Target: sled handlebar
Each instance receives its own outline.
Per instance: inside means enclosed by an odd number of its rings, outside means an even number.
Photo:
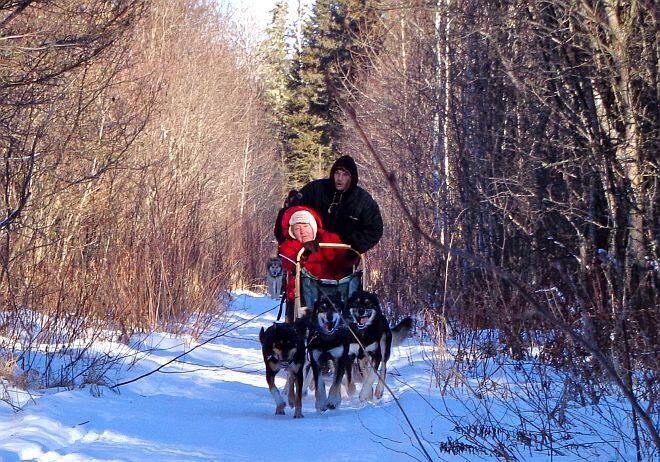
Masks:
[[[356,250],[351,247],[350,245],[342,243],[319,243],[319,248],[330,248],[343,249],[350,250],[355,253],[357,257],[359,257],[361,263],[363,263],[363,255]],[[296,264],[299,265],[301,261],[301,257],[306,249],[304,247],[300,249],[297,255]]]

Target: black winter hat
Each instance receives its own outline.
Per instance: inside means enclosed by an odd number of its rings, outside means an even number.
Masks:
[[[357,166],[353,158],[348,155],[344,155],[337,159],[334,163],[330,171],[330,178],[333,179],[334,174],[336,170],[340,169],[345,170],[350,173],[351,177],[351,183],[349,187],[349,191],[350,191],[356,188],[358,183],[358,173]]]

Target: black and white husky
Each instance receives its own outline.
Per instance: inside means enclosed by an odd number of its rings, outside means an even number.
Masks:
[[[380,399],[383,394],[387,372],[387,362],[390,356],[392,346],[398,346],[403,340],[409,336],[414,321],[408,316],[391,329],[381,309],[377,296],[372,293],[360,290],[354,293],[347,302],[345,312],[351,330],[356,336],[350,335],[349,358],[350,369],[357,359],[362,376],[362,386],[359,397],[362,402],[374,398]],[[350,394],[356,388],[352,382],[353,374],[348,373],[346,377],[350,380],[346,387]],[[373,384],[378,374],[380,377],[374,394]]]
[[[275,257],[268,260],[267,269],[267,287],[268,293],[271,298],[278,298],[281,294],[283,274],[283,268],[279,257]]]
[[[288,403],[291,407],[295,407],[294,418],[302,418],[302,403],[303,369],[305,361],[305,353],[304,338],[300,331],[293,325],[282,323],[275,323],[266,329],[261,329],[259,335],[266,372],[266,378],[269,389],[276,404],[276,415],[284,415],[285,403],[275,383],[275,377],[280,370],[284,370],[287,374]]]
[[[317,411],[322,411],[339,408],[341,401],[341,384],[349,362],[348,356],[350,339],[350,333],[342,318],[343,303],[338,299],[331,300],[322,295],[315,304],[309,322],[310,327],[307,348],[313,376],[315,392],[315,403]],[[322,371],[327,368],[333,370],[334,374],[331,386],[326,397],[326,391]]]

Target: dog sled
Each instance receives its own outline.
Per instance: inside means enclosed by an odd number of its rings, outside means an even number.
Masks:
[[[354,293],[363,288],[363,280],[365,268],[364,256],[347,244],[333,243],[319,243],[319,248],[331,248],[353,252],[356,256],[356,262],[353,266],[351,273],[338,280],[320,278],[312,274],[308,269],[303,266],[301,259],[305,249],[303,248],[298,252],[295,264],[295,294],[293,306],[293,315],[291,319],[294,321],[312,310],[316,302],[322,295],[333,299],[338,298],[345,302]],[[283,302],[286,298],[286,294],[283,294]]]
[[[314,389],[315,407],[318,412],[336,409],[340,406],[342,398],[341,387],[344,382],[348,396],[355,395],[357,383],[362,383],[359,395],[361,401],[381,398],[386,387],[387,363],[393,346],[407,336],[412,326],[412,318],[408,317],[391,327],[382,311],[376,294],[363,291],[364,257],[348,245],[336,243],[319,243],[319,247],[355,253],[357,257],[354,261],[348,260],[346,264],[354,263],[349,274],[337,280],[320,278],[310,272],[302,260],[305,248],[298,250],[295,263],[290,257],[280,255],[289,262],[287,275],[296,278],[290,281],[281,301],[287,300],[287,323],[275,323],[266,330],[261,329],[260,338],[269,389],[276,403],[276,414],[284,414],[285,403],[273,379],[280,369],[288,372],[286,387],[289,405],[295,408],[294,418],[302,417],[302,398],[308,389]],[[314,265],[312,270],[339,277],[348,267],[336,272],[331,266],[335,259],[329,258],[325,262],[329,267]],[[330,388],[326,393],[326,379],[330,379]]]

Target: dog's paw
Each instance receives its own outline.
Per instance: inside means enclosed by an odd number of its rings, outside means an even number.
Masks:
[[[285,415],[285,403],[280,403],[282,404],[277,405],[275,413],[277,415]]]
[[[350,382],[346,387],[346,391],[347,395],[349,398],[353,397],[356,393],[357,390],[355,384],[352,382]]]
[[[377,388],[374,394],[374,397],[377,399],[381,399],[383,396],[383,389],[381,388]]]
[[[339,396],[334,396],[327,399],[326,404],[327,409],[333,410],[339,408],[340,406],[341,401],[341,397]]]
[[[293,417],[294,419],[303,418],[304,416],[301,411],[302,410],[296,410]]]
[[[334,410],[339,409],[341,403],[340,399],[339,401],[335,401],[329,402],[326,404],[328,410]]]
[[[372,387],[368,387],[362,389],[359,396],[360,401],[368,401],[373,399],[373,389]]]

